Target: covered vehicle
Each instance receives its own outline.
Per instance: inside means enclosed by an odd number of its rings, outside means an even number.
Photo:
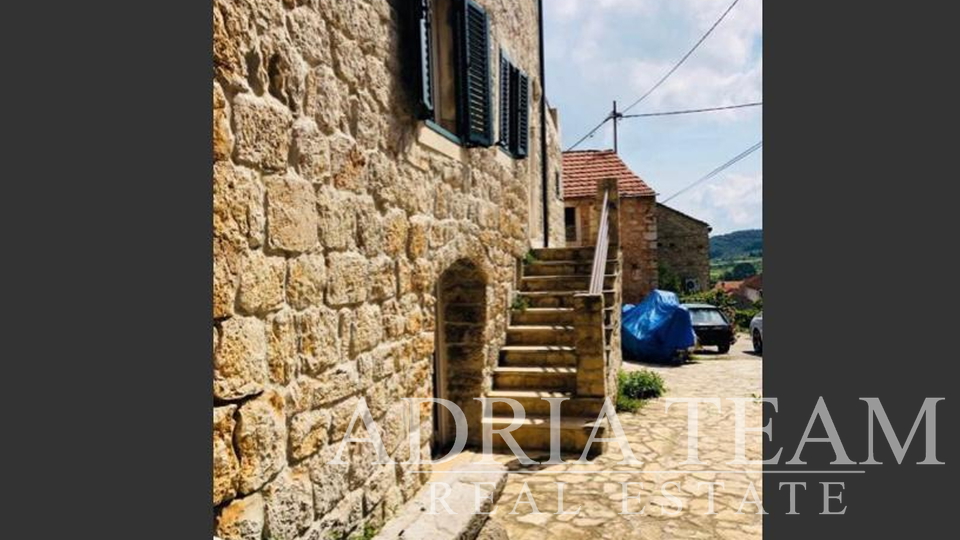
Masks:
[[[634,305],[628,304],[624,306],[621,320],[622,330],[622,346],[625,357],[649,362],[669,362],[678,358],[678,352],[693,346],[695,342],[695,336],[689,312],[681,305],[675,293],[654,289],[641,303]]]

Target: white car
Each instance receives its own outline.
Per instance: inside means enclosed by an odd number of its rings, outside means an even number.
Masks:
[[[762,346],[763,342],[762,331],[763,316],[762,311],[755,316],[754,316],[750,323],[750,333],[751,333],[754,351],[758,354],[762,354]]]

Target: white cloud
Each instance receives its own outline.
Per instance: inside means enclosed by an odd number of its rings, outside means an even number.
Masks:
[[[723,174],[697,189],[685,194],[668,204],[711,224],[714,234],[720,234],[746,228],[762,228],[762,189],[763,185],[762,172],[757,172],[753,174],[733,173]]]

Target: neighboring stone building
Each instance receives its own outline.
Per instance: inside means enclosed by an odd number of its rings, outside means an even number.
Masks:
[[[711,228],[709,224],[662,204],[658,203],[656,207],[658,243],[658,263],[665,274],[675,278],[683,290],[678,292],[697,292],[710,289],[709,258],[709,235]]]
[[[401,398],[442,396],[463,405],[472,423],[478,420],[475,398],[487,392],[506,334],[520,260],[531,247],[563,243],[559,137],[555,111],[543,111],[538,3],[524,0],[349,0],[214,0],[213,147],[213,503],[220,538],[277,540],[338,538],[364,523],[381,524],[428,479],[408,462],[411,419]],[[394,464],[374,465],[369,444],[351,443],[349,465],[328,465],[361,398],[366,401]],[[420,420],[420,455],[429,456],[449,435],[427,406]],[[626,184],[624,195],[652,207],[652,190]],[[457,357],[438,373],[434,357]],[[546,157],[542,150],[543,114],[547,120]],[[656,225],[652,219],[642,218],[645,232]]]
[[[563,193],[565,204],[565,236],[568,246],[593,245],[597,232],[590,219],[591,209],[597,202],[597,181],[617,178],[620,194],[620,239],[623,258],[623,269],[622,282],[624,303],[637,303],[656,287],[658,278],[657,255],[657,219],[655,209],[655,192],[621,160],[613,150],[587,150],[563,152]]]

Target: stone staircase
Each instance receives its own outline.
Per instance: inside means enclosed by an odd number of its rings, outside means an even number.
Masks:
[[[550,403],[541,398],[570,398],[561,403],[560,447],[562,452],[582,454],[603,405],[602,393],[578,393],[578,367],[582,362],[578,349],[578,336],[584,334],[575,327],[577,295],[588,291],[594,247],[573,248],[533,249],[534,260],[523,265],[517,296],[527,308],[511,310],[506,345],[501,348],[499,362],[493,373],[492,389],[486,397],[515,399],[523,406],[526,416],[522,427],[510,433],[525,452],[550,450]],[[603,315],[605,355],[609,355],[612,333],[619,319],[614,314],[619,305],[618,282],[621,261],[613,257],[605,263]],[[509,403],[495,402],[492,406],[492,417],[482,419],[497,429],[506,428],[512,421],[513,413]],[[602,452],[602,443],[594,443],[588,455],[593,456]],[[494,446],[503,449],[508,448],[499,435],[494,434]],[[614,256],[620,252],[614,245],[609,253]],[[604,437],[604,427],[600,428],[596,437]],[[594,334],[599,331],[599,318]]]

